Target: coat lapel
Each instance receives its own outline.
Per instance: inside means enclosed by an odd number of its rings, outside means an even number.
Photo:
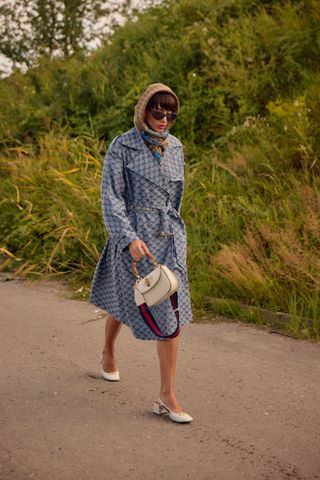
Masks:
[[[144,177],[164,190],[169,191],[169,181],[174,180],[183,179],[183,164],[181,168],[182,157],[180,150],[181,144],[175,137],[169,136],[169,145],[166,151],[163,159],[160,164],[155,158],[145,144],[142,138],[134,127],[125,134],[121,136],[121,143],[131,149],[130,158],[127,164],[127,168],[135,172]],[[176,178],[179,176],[180,171],[180,178]]]
[[[182,146],[180,142],[179,143],[175,137],[171,137],[169,141],[169,145],[165,152],[165,154],[161,163],[161,168],[166,177],[167,178],[173,181],[184,181],[184,172],[183,157],[181,149]]]

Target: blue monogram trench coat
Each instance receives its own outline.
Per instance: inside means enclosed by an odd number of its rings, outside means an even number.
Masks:
[[[186,265],[186,231],[184,223],[179,213],[183,191],[184,179],[183,149],[179,140],[170,133],[168,137],[169,144],[160,163],[151,153],[135,127],[120,136],[115,138],[109,147],[104,163],[102,179],[102,207],[104,220],[109,236],[96,268],[91,289],[90,302],[106,311],[119,321],[129,326],[136,338],[154,340],[159,338],[147,327],[134,301],[134,290],[135,277],[132,271],[132,258],[128,248],[130,243],[138,238],[144,241],[158,262],[165,264],[177,275],[179,283],[180,324],[184,325],[191,321],[192,317]],[[175,330],[176,320],[170,301],[166,300],[162,304],[151,307],[151,311],[163,333],[170,334]],[[136,265],[142,278],[154,268],[148,257],[143,257]]]

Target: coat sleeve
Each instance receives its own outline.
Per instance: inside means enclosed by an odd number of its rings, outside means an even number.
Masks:
[[[117,242],[122,250],[126,248],[131,242],[138,238],[136,233],[131,224],[129,219],[126,214],[126,210],[125,197],[126,199],[125,182],[123,168],[123,162],[121,156],[121,145],[116,138],[111,144],[105,157],[102,175],[102,185],[101,189],[103,218],[107,229],[111,238]]]

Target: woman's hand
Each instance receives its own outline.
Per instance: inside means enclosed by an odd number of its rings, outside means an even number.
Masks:
[[[151,253],[145,243],[141,240],[139,239],[135,239],[129,246],[129,250],[132,257],[135,261],[139,261],[143,256],[148,255]]]

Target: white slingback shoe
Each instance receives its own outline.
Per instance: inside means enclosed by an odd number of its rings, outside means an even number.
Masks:
[[[112,381],[119,381],[120,379],[119,369],[113,372],[107,372],[103,370],[102,361],[103,363],[103,355],[101,355],[100,360],[101,368],[101,372],[102,376],[105,380]]]
[[[171,411],[160,399],[154,403],[153,408],[153,413],[159,415],[165,414],[169,414],[169,418],[173,421],[179,423],[190,423],[193,419],[189,414],[185,412],[179,413]]]

